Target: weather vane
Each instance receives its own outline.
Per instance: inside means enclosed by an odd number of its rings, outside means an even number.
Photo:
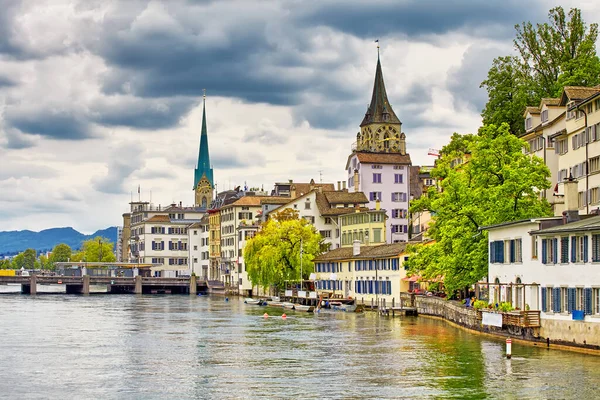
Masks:
[[[206,89],[203,89],[203,98],[206,98]]]
[[[380,48],[379,43],[379,39],[377,39],[373,42],[377,43],[377,48],[378,58],[379,56],[379,50]]]

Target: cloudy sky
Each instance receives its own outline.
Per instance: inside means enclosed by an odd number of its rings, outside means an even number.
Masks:
[[[407,136],[407,148],[415,165],[432,164],[427,148],[440,148],[454,132],[467,133],[476,131],[487,94],[479,87],[494,57],[512,52],[513,24],[525,21],[543,21],[554,3],[540,0],[523,1],[427,0],[212,1],[208,0],[0,0],[0,231],[70,226],[87,233],[122,222],[122,216],[140,184],[143,198],[156,204],[193,203],[193,170],[198,152],[201,118],[202,89],[206,87],[210,153],[219,190],[245,184],[271,189],[274,181],[343,180],[345,162],[370,98],[376,62],[375,38],[380,40],[382,65],[389,98]],[[600,21],[595,1],[578,1],[587,22]],[[563,2],[566,9],[574,2]]]

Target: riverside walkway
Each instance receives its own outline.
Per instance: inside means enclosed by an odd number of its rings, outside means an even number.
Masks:
[[[143,277],[139,275],[135,277],[124,277],[92,276],[88,275],[80,276],[49,276],[32,274],[31,276],[0,276],[0,284],[21,284],[21,293],[35,295],[38,291],[38,285],[65,285],[67,294],[90,294],[90,285],[106,285],[108,289],[107,293],[132,293],[136,294],[149,293],[160,293],[195,294],[208,291],[209,287],[209,282],[204,280],[200,280],[193,276],[189,278],[169,278]]]

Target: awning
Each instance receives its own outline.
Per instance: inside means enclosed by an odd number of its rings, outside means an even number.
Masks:
[[[406,277],[402,278],[402,281],[413,282],[417,282],[420,278],[420,276],[416,275],[414,275],[410,277]]]

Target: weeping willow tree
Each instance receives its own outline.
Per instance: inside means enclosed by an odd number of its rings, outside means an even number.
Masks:
[[[272,287],[282,288],[285,281],[299,281],[307,278],[314,270],[313,259],[322,252],[322,236],[306,220],[298,218],[298,212],[294,210],[285,210],[274,215],[262,226],[260,231],[247,242],[244,248],[244,259],[249,280],[255,285],[262,287],[265,291]]]

